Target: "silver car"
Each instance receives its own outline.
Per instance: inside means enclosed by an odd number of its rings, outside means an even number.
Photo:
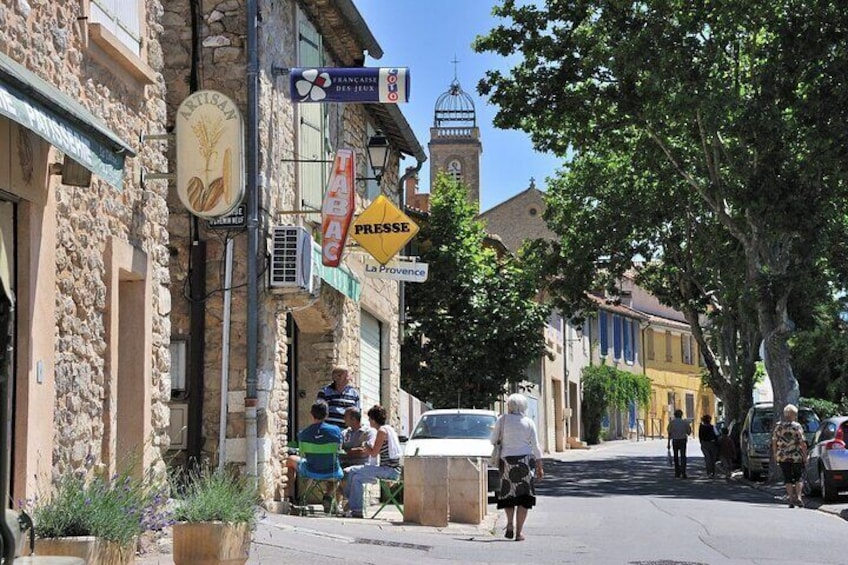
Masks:
[[[819,429],[815,435],[811,446],[805,468],[806,473],[805,490],[808,494],[820,493],[823,500],[829,502],[836,500],[839,490],[848,489],[848,450],[845,445],[848,440],[848,416],[835,416],[823,420]]]

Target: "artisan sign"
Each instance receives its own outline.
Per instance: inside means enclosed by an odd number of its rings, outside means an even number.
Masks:
[[[385,265],[381,265],[371,260],[366,260],[365,267],[365,276],[370,278],[387,279],[411,282],[426,282],[428,275],[429,265],[426,263],[421,263],[409,261],[391,261]]]
[[[194,93],[183,101],[176,112],[175,126],[176,146],[176,179],[178,196],[191,214],[209,219],[227,215],[241,202],[244,191],[244,131],[242,117],[234,102],[225,95],[215,91],[203,90]]]
[[[339,149],[336,153],[328,185],[322,205],[322,262],[324,266],[338,267],[341,261],[344,246],[355,207],[355,189],[354,185],[355,155],[351,149]]]
[[[372,203],[354,222],[352,237],[375,259],[384,266],[419,232],[419,227],[387,198],[381,194]]]
[[[290,90],[292,101],[306,103],[408,103],[410,91],[410,74],[408,68],[366,68],[362,67],[346,68],[326,67],[322,68],[292,68],[290,74]]]

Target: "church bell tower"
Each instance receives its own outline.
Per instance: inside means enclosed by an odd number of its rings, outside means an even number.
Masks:
[[[478,212],[480,207],[480,158],[482,150],[474,103],[470,95],[463,91],[455,75],[447,91],[440,95],[435,104],[434,123],[430,130],[430,140],[428,146],[431,160],[430,171],[430,188],[432,193],[437,173],[444,171],[468,187],[470,201],[475,205]]]

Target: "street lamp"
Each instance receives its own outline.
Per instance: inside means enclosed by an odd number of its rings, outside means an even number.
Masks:
[[[373,175],[373,178],[358,179],[361,180],[376,180],[379,184],[387,166],[390,145],[387,137],[379,130],[369,139],[367,146],[368,157]]]

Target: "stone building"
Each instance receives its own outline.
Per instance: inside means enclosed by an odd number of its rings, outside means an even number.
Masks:
[[[388,408],[392,421],[398,422],[400,384],[398,282],[364,277],[365,253],[349,248],[339,268],[326,267],[313,260],[319,288],[271,289],[268,285],[267,259],[271,254],[275,226],[299,226],[314,237],[320,233],[320,208],[330,160],[337,149],[350,148],[356,153],[356,177],[372,177],[365,145],[378,130],[384,133],[390,144],[388,165],[379,185],[374,179],[357,182],[356,208],[359,213],[381,192],[397,202],[401,153],[422,162],[427,158],[396,104],[296,104],[289,94],[288,68],[301,67],[361,67],[366,55],[379,60],[382,50],[351,0],[258,1],[262,21],[258,28],[258,101],[256,123],[258,130],[259,265],[257,398],[247,398],[247,279],[248,241],[243,227],[215,228],[193,217],[172,193],[170,200],[171,271],[175,290],[171,318],[173,333],[171,352],[186,363],[175,363],[172,396],[172,437],[176,458],[192,457],[256,469],[263,498],[270,500],[280,497],[288,442],[311,421],[307,411],[335,365],[348,367],[366,408],[379,402]],[[248,87],[247,2],[236,0],[197,3],[175,0],[165,5],[163,38],[169,126],[181,101],[194,90],[213,89],[230,97],[248,119]],[[246,417],[252,403],[257,410],[256,431],[252,432]],[[233,245],[230,284],[226,280],[229,242]],[[321,255],[316,245],[304,250],[310,256]]]
[[[12,364],[13,384],[11,486],[13,500],[49,492],[49,482],[69,470],[103,465],[109,471],[131,463],[137,469],[162,467],[161,450],[167,448],[167,402],[169,395],[170,278],[169,274],[167,185],[142,182],[142,172],[163,169],[166,160],[160,148],[139,141],[142,135],[163,130],[166,118],[159,30],[162,7],[160,0],[118,3],[115,10],[107,10],[105,1],[91,0],[83,2],[5,2],[0,5],[0,235],[10,261],[15,301]]]

